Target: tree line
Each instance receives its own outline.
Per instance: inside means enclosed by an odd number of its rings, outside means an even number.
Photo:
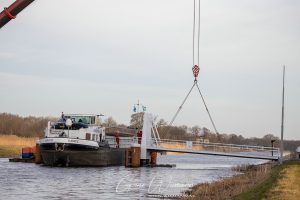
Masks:
[[[45,117],[35,117],[31,116],[27,117],[24,117],[17,115],[6,113],[0,113],[0,134],[7,135],[15,135],[23,137],[42,137],[44,134],[44,129],[46,128],[48,120],[52,120],[55,118]]]
[[[241,135],[233,134],[218,134],[211,132],[208,128],[197,126],[197,125],[190,127],[184,125],[180,126],[169,126],[167,121],[163,119],[154,118],[159,132],[162,139],[187,140],[195,140],[201,138],[207,139],[211,142],[218,143],[225,143],[247,145],[271,146],[271,140],[275,140],[274,145],[275,147],[279,147],[279,138],[271,134],[268,134],[260,138],[254,137],[246,138]],[[50,117],[35,117],[31,116],[27,117],[6,113],[0,113],[0,134],[10,135],[14,135],[26,137],[43,137],[46,126],[48,121],[56,121],[58,118]],[[143,113],[132,114],[129,126],[122,124],[118,124],[116,120],[111,117],[99,122],[102,126],[107,127],[114,127],[119,126],[123,128],[126,127],[133,129],[138,129],[142,128],[143,120]],[[294,152],[297,147],[300,146],[300,141],[292,140],[285,140],[284,143],[285,149]]]

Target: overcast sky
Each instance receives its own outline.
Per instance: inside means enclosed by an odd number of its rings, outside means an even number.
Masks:
[[[0,112],[8,112],[22,115],[49,116],[59,116],[61,111],[68,113],[102,113],[107,116],[113,116],[118,122],[128,124],[132,113],[132,108],[138,99],[146,106],[148,112],[170,121],[188,91],[193,84],[192,65],[192,46],[193,0],[50,0],[37,0],[4,27],[0,31]],[[199,84],[219,132],[241,134],[246,137],[260,137],[270,133],[280,137],[282,78],[282,66],[286,64],[286,120],[285,139],[300,139],[299,125],[300,103],[300,0],[201,0],[201,11],[200,71]],[[196,125],[213,129],[198,93],[194,90],[175,122],[175,125]],[[1,0],[0,8],[11,5],[13,0]]]

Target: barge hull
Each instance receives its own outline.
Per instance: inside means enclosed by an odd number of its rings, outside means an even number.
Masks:
[[[73,151],[66,150],[62,151],[50,150],[42,150],[41,152],[44,164],[48,166],[120,166],[125,164],[125,154],[126,148],[101,148],[97,150],[83,151],[77,151],[71,150]]]

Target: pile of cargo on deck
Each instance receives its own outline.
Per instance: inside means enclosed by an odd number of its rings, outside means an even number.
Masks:
[[[34,147],[23,147],[22,150],[22,158],[34,158],[34,156],[36,152],[36,146],[32,146]]]

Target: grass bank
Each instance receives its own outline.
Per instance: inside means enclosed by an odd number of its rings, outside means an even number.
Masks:
[[[294,161],[287,161],[282,165],[274,167],[270,176],[267,180],[248,191],[239,195],[234,198],[236,200],[250,200],[255,199],[278,200],[294,200],[299,199],[300,195],[300,162]]]
[[[235,176],[227,178],[211,183],[206,183],[195,185],[187,193],[192,197],[182,198],[186,200],[195,199],[207,200],[210,199],[226,200],[224,199],[245,200],[261,199],[270,200],[295,200],[300,198],[300,162],[293,161],[289,161],[281,165],[272,166],[271,164],[267,164],[259,166],[249,166],[244,168],[238,168],[242,173]]]
[[[182,199],[188,200],[192,200],[197,199],[206,200],[219,199],[217,200],[228,199],[232,199],[236,196],[242,193],[247,191],[252,188],[256,185],[261,183],[268,179],[271,173],[272,164],[268,163],[263,165],[256,166],[250,165],[252,166],[242,166],[235,169],[238,173],[236,176],[225,178],[215,182],[211,183],[204,183],[193,186],[190,191],[186,193],[191,196]]]
[[[17,157],[20,155],[22,147],[33,146],[35,146],[37,138],[35,137],[20,137],[13,135],[0,135],[0,157],[9,157],[7,158],[13,157]]]

